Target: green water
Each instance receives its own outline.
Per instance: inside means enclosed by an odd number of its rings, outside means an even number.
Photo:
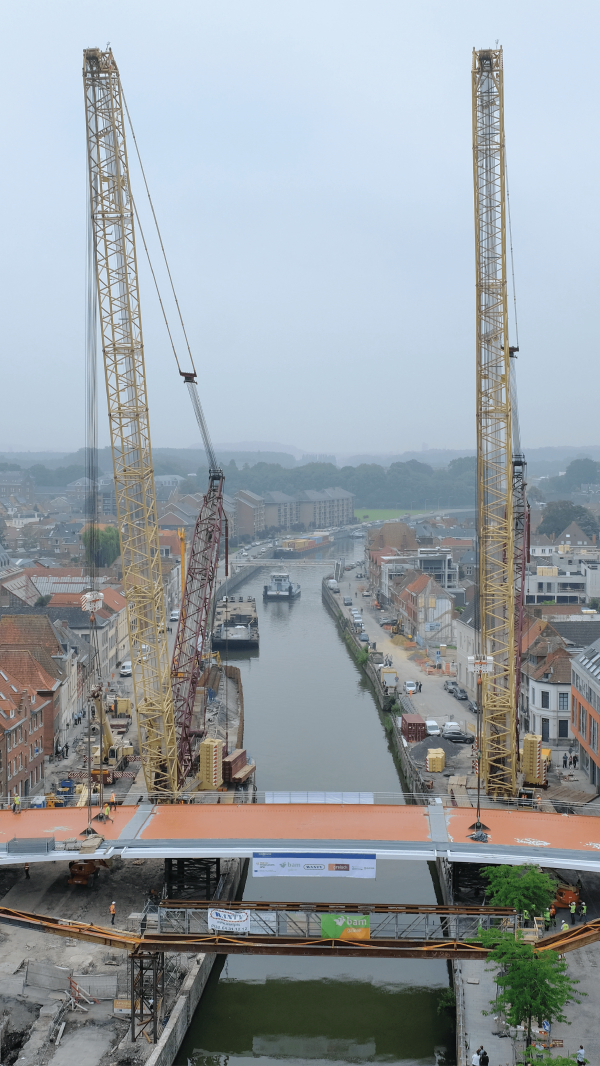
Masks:
[[[454,1062],[454,1036],[447,1013],[437,1014],[438,997],[448,985],[448,969],[444,960],[334,959],[230,956],[216,964],[176,1061],[179,1066],[218,1066],[262,1060],[266,1066],[293,1062],[433,1064],[441,1057]],[[321,570],[297,564],[290,566],[291,577],[302,584],[302,598],[290,604],[261,602],[265,571],[243,587],[243,594],[257,596],[261,641],[258,659],[239,653],[235,661],[242,671],[246,717],[245,745],[258,764],[258,789],[341,789],[398,792],[402,789],[381,717],[365,678],[353,661],[321,599]],[[285,878],[246,880],[244,899],[303,900],[326,902],[437,902],[428,866],[424,863],[378,862],[376,881]],[[362,542],[343,544],[345,557],[362,554]]]

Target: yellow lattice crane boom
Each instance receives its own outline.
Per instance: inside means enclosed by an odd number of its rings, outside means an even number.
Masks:
[[[123,100],[118,69],[111,51],[85,49],[83,72],[85,98],[91,230],[94,247],[102,343],[107,394],[122,564],[141,751],[147,789],[154,794],[177,792],[177,751],[166,630],[155,492],[151,448],[135,241],[134,210],[126,147]]]
[[[493,656],[492,672],[482,675],[482,776],[489,794],[507,798],[516,792],[518,756],[515,695],[515,603],[510,362],[507,292],[505,163],[503,77],[502,48],[473,51],[472,90],[477,326],[477,468],[478,490],[479,585],[481,649],[484,656]]]

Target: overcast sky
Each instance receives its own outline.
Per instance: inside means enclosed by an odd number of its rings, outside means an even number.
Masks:
[[[200,390],[214,441],[282,441],[313,452],[389,452],[422,447],[474,446],[474,268],[470,76],[472,48],[503,44],[505,61],[505,117],[520,332],[519,385],[524,446],[598,443],[598,95],[597,59],[589,44],[598,38],[598,2],[404,2],[400,0],[168,0],[45,0],[2,4],[2,191],[0,449],[76,449],[84,442],[85,202],[86,169],[81,68],[83,47],[111,44],[121,75],[201,376]],[[182,447],[200,440],[186,392],[178,377],[144,265],[141,291],[153,443]],[[108,443],[104,391],[100,392],[101,443]],[[134,193],[147,220],[138,173],[133,169]]]

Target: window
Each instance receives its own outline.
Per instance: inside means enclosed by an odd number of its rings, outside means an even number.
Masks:
[[[596,752],[598,751],[598,720],[590,715],[590,745],[593,751]]]
[[[571,719],[574,725],[576,722],[577,700],[572,695],[572,704]]]
[[[539,592],[543,593],[544,589],[544,587],[543,582],[538,582],[537,585],[538,592]]]
[[[579,733],[585,741],[587,734],[587,712],[585,707],[579,703]]]
[[[549,742],[549,719],[545,718],[541,718],[542,730],[542,742]]]
[[[558,711],[568,711],[569,707],[569,694],[565,692],[560,692],[559,695]]]
[[[569,723],[568,719],[559,719],[558,724],[558,735],[559,739],[568,739],[569,733]]]
[[[531,705],[535,705],[535,690],[532,686],[531,693]]]
[[[550,695],[549,690],[541,690],[541,705],[543,709],[549,709],[550,704],[549,697]]]

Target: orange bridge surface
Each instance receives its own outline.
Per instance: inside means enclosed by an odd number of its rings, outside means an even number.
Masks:
[[[93,827],[104,839],[95,855],[100,858],[120,853],[123,859],[145,857],[252,857],[254,852],[339,854],[346,853],[376,855],[377,859],[431,860],[441,856],[452,862],[536,862],[546,866],[600,871],[600,818],[581,815],[551,814],[500,809],[484,810],[481,817],[488,829],[485,843],[471,840],[476,813],[473,809],[446,808],[435,802],[426,807],[393,805],[309,804],[205,804],[120,807],[106,824],[94,819]],[[25,861],[72,860],[75,842],[81,843],[89,820],[86,807],[0,812],[0,865]]]

